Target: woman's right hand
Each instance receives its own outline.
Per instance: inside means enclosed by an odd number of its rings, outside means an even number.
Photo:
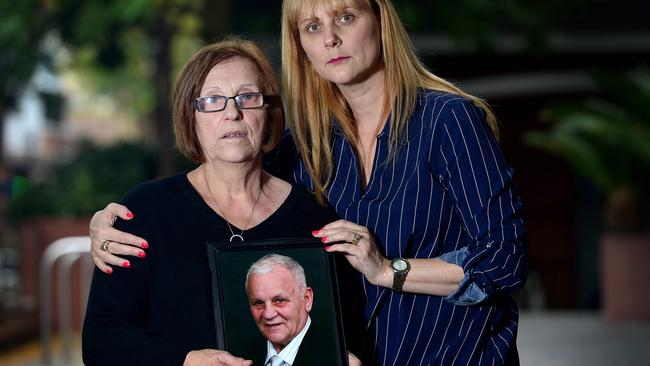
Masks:
[[[252,366],[252,361],[236,357],[225,351],[210,349],[204,349],[200,350],[195,350],[188,353],[182,366]]]
[[[149,245],[147,241],[139,237],[113,228],[113,224],[118,217],[125,220],[133,220],[134,214],[124,206],[116,203],[109,203],[104,209],[96,212],[93,216],[90,222],[89,229],[91,241],[91,255],[96,266],[102,271],[108,274],[112,274],[112,269],[109,265],[124,267],[130,267],[130,261],[124,259],[115,255],[136,256],[143,259],[146,255],[143,249],[147,249]],[[102,249],[102,243],[106,242],[105,249]]]

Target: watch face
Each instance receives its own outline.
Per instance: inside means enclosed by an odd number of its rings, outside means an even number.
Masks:
[[[404,271],[407,269],[408,265],[406,261],[402,259],[397,259],[392,262],[392,266],[395,270],[400,271]]]

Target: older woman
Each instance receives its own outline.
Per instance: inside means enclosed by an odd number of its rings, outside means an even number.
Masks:
[[[146,261],[132,262],[129,270],[118,268],[109,277],[98,271],[94,275],[83,332],[83,358],[86,365],[250,365],[250,362],[215,349],[215,335],[210,286],[210,274],[204,247],[207,241],[246,240],[274,237],[307,237],[312,229],[336,219],[335,213],[318,205],[311,195],[301,186],[294,186],[265,172],[262,168],[262,153],[274,148],[280,140],[284,123],[277,82],[270,65],[260,50],[249,41],[229,40],[204,47],[188,61],[179,75],[174,98],[174,124],[178,147],[187,156],[201,164],[193,171],[137,185],[125,196],[124,201],[136,216],[130,221],[116,221],[116,228],[148,239],[157,244],[149,248]]]
[[[365,360],[368,365],[518,365],[516,342],[519,310],[512,294],[524,285],[527,269],[526,233],[520,201],[511,171],[496,140],[498,122],[487,104],[427,70],[417,56],[390,0],[284,0],[282,10],[282,72],[291,132],[296,146],[284,144],[278,160],[296,181],[310,188],[320,202],[328,201],[342,218],[314,231],[330,251],[343,253],[357,270],[368,301],[364,318],[368,327]],[[136,255],[144,242],[142,238],[117,232],[109,226],[113,216],[127,217],[127,207],[111,205],[95,215],[90,228],[97,265],[108,271],[105,263],[120,264],[120,257],[98,250],[98,244],[106,239],[118,242],[111,253]]]

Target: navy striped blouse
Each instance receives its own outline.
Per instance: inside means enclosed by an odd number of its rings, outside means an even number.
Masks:
[[[414,113],[410,116],[407,133],[408,138],[393,161],[388,161],[388,122],[378,137],[372,173],[365,190],[361,189],[360,165],[352,146],[335,126],[333,137],[334,176],[327,193],[328,200],[341,217],[368,227],[380,249],[387,258],[440,258],[463,266],[465,278],[455,293],[446,298],[435,296],[395,292],[390,289],[371,285],[360,275],[368,302],[365,312],[368,329],[364,348],[366,352],[365,359],[377,365],[489,365],[519,364],[515,343],[519,311],[512,294],[524,284],[527,270],[527,260],[522,206],[513,180],[513,175],[485,119],[485,113],[463,97],[424,89],[420,92]],[[302,163],[296,160],[293,171],[295,180],[313,189],[313,184]]]

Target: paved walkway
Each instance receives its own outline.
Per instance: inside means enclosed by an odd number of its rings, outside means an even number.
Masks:
[[[642,323],[607,323],[598,312],[585,313],[579,312],[533,312],[521,314],[518,341],[521,362],[521,366],[646,366],[650,366],[650,322]]]
[[[522,366],[650,366],[650,323],[624,323],[616,324],[605,322],[598,312],[524,312],[521,314],[518,344]],[[40,362],[40,351],[37,341],[8,354],[0,355],[0,366],[43,366]],[[81,364],[79,349],[79,340],[77,336],[75,352],[72,360],[65,362],[57,361],[55,365],[77,366]],[[58,339],[54,340],[55,349],[59,347]]]

